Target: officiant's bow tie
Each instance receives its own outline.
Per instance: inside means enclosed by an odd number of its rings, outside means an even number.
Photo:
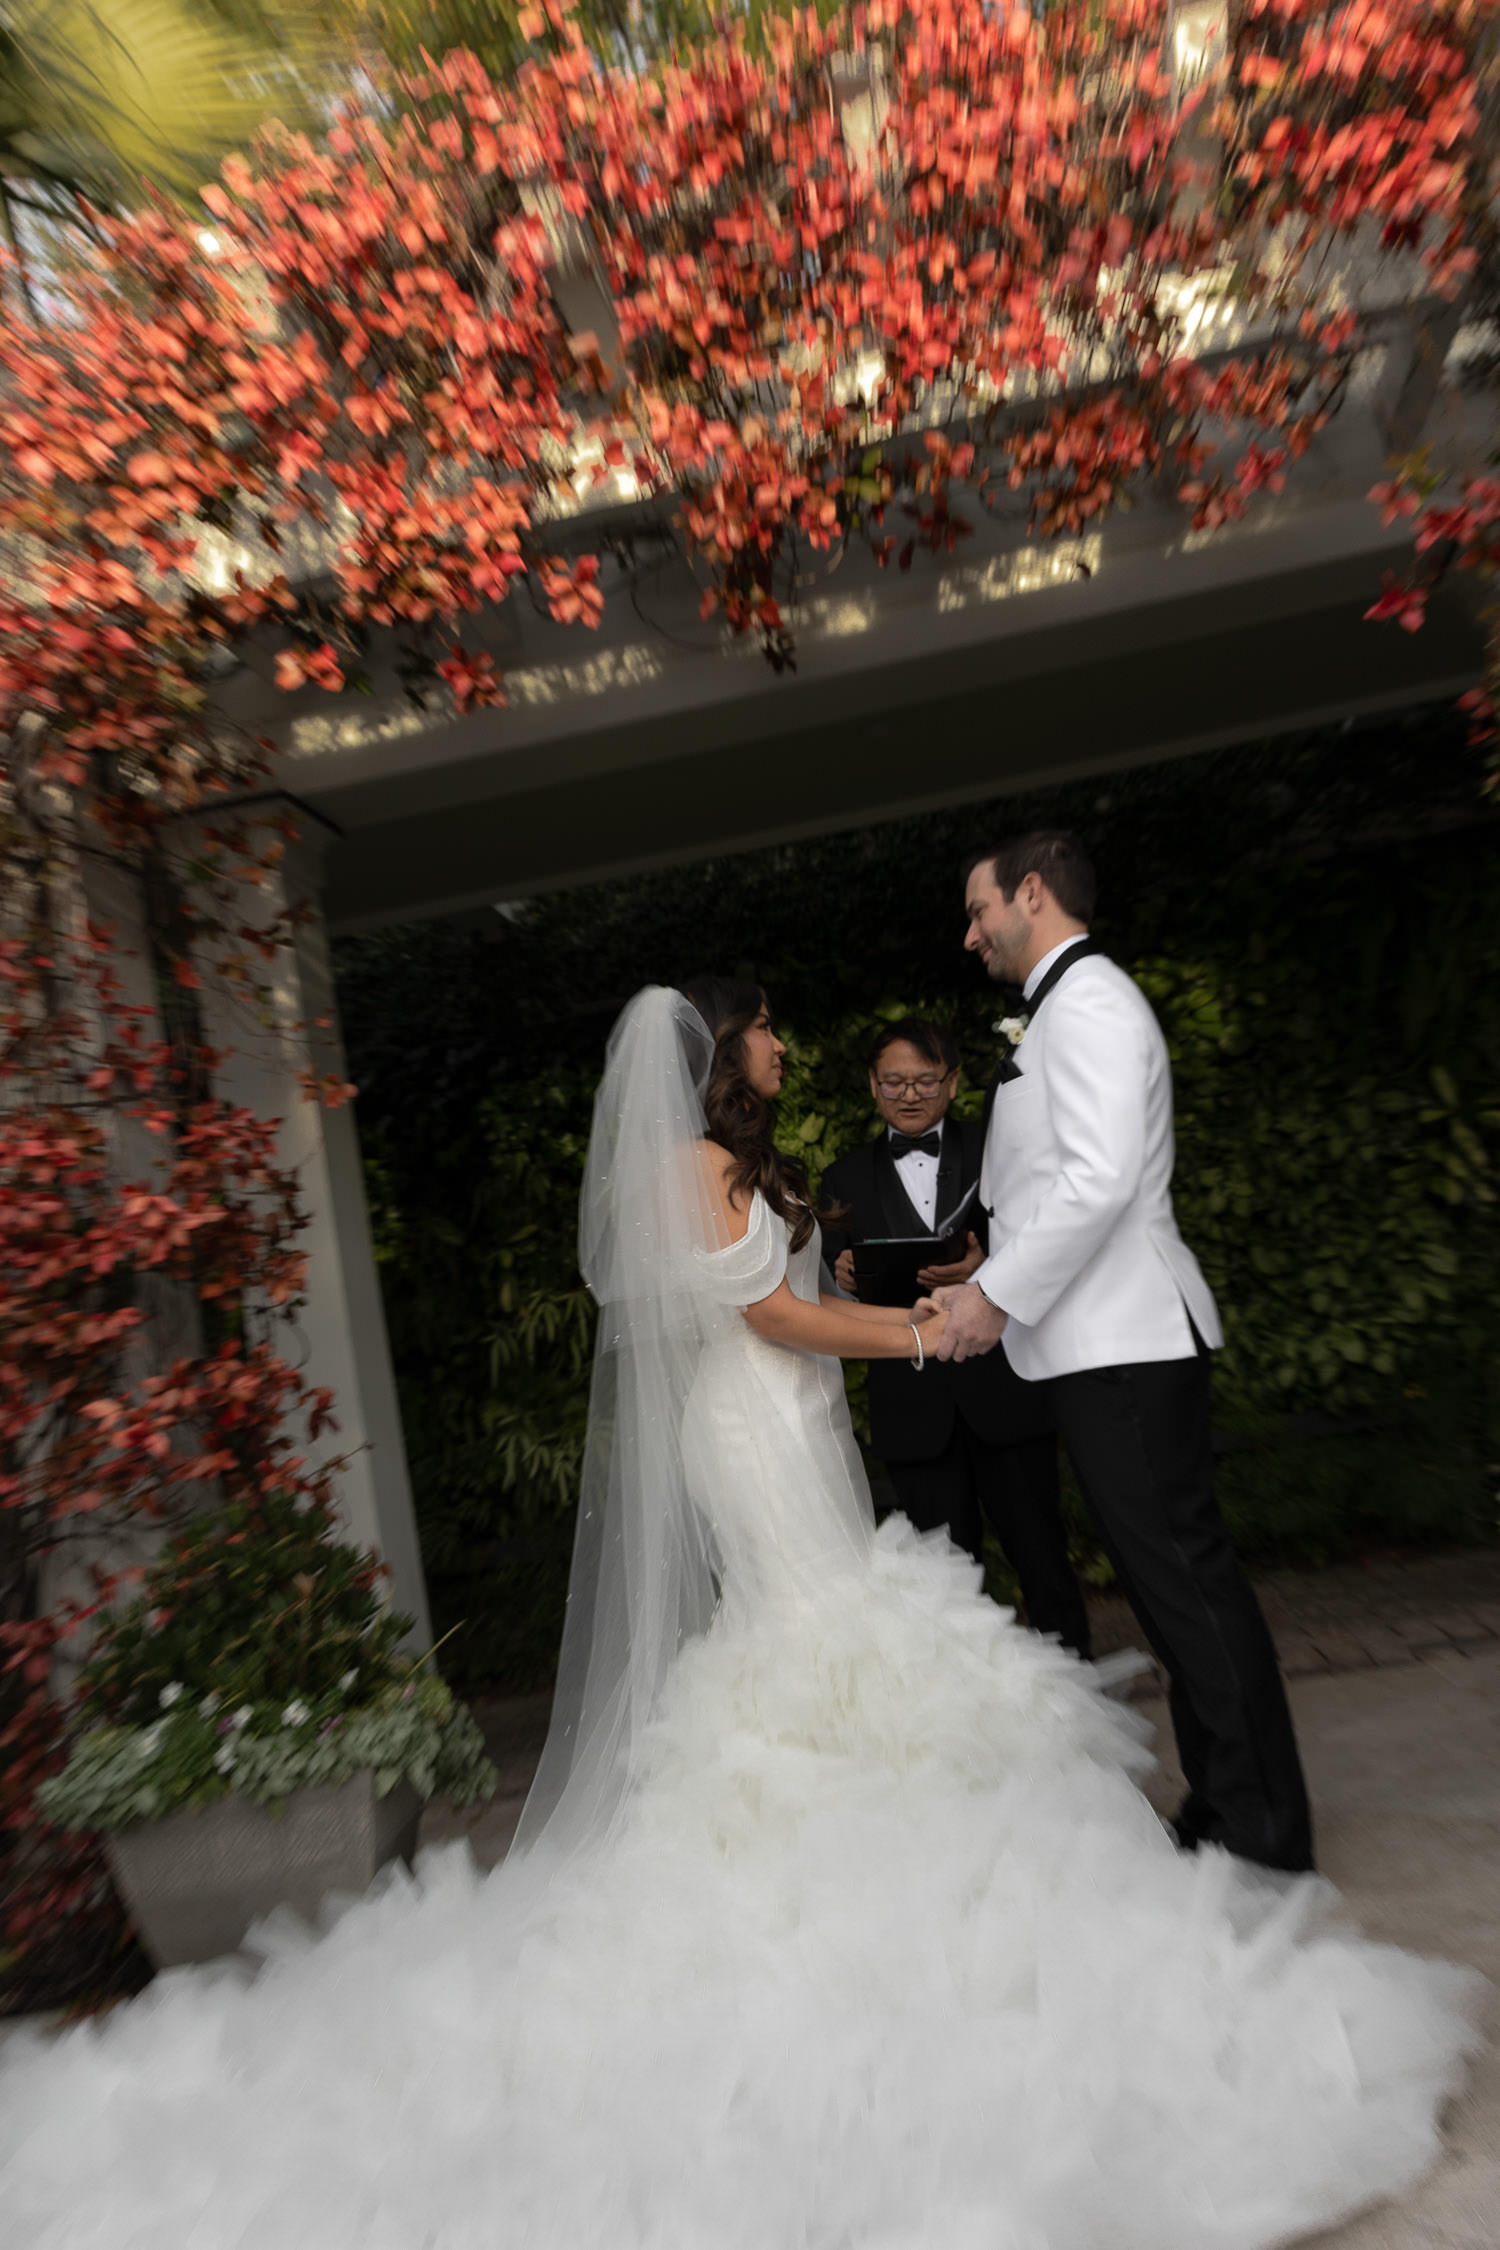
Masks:
[[[917,1136],[908,1136],[893,1130],[890,1134],[890,1144],[893,1157],[898,1158],[911,1153],[918,1152],[934,1158],[940,1154],[941,1136],[936,1130]]]

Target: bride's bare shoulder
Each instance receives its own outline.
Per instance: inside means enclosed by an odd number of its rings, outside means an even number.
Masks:
[[[695,1143],[695,1151],[702,1176],[725,1226],[729,1241],[741,1240],[748,1228],[753,1190],[735,1187],[732,1178],[736,1162],[731,1152],[715,1141],[705,1137]]]
[[[748,1209],[749,1191],[736,1192],[731,1185],[735,1162],[732,1153],[714,1140],[704,1137],[694,1144],[700,1168],[722,1198],[738,1207],[742,1201]]]

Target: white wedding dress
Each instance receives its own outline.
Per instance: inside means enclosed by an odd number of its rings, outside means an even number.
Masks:
[[[12,2046],[0,2075],[0,2206],[6,2250],[1260,2250],[1408,2186],[1437,2153],[1439,2115],[1470,2043],[1471,1978],[1359,1938],[1316,1879],[1267,1881],[1213,1850],[1182,1857],[1135,1786],[1148,1761],[1140,1724],[1086,1668],[985,1600],[968,1558],[896,1517],[875,1532],[837,1364],[760,1341],[736,1312],[700,1360],[681,1431],[689,1488],[713,1529],[723,1594],[709,1631],[685,1644],[645,1731],[619,1814],[537,1880],[538,1854],[481,1877],[461,1844],[424,1857],[318,1937],[271,1926],[255,1983],[228,1969],[170,1973],[98,2025]],[[745,1240],[699,1258],[705,1289],[730,1307],[765,1296],[784,1268],[800,1297],[817,1298],[816,1247],[788,1257],[787,1228],[757,1199]]]

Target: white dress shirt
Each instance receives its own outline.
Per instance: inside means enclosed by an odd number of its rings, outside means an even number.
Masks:
[[[929,1233],[935,1227],[937,1216],[938,1180],[941,1146],[937,1155],[930,1156],[919,1150],[912,1150],[894,1158],[895,1167],[904,1190]],[[942,1139],[943,1125],[941,1121],[933,1129]]]

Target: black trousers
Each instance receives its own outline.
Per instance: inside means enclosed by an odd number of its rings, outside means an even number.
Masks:
[[[1049,1387],[1058,1427],[1131,1607],[1168,1677],[1171,1714],[1188,1795],[1177,1822],[1185,1842],[1213,1841],[1254,1862],[1299,1871],[1313,1865],[1310,1812],[1292,1722],[1269,1629],[1237,1558],[1212,1492],[1208,1353],[1200,1342],[1195,1358],[1094,1369],[1053,1379]]]
[[[1083,1595],[1070,1561],[1060,1507],[1057,1441],[1051,1434],[1001,1447],[978,1437],[958,1415],[948,1447],[936,1458],[883,1464],[903,1509],[918,1530],[947,1529],[954,1542],[980,1561],[986,1518],[1020,1584],[1027,1621],[1036,1631],[1056,1634],[1082,1657],[1090,1654],[1089,1623]]]

